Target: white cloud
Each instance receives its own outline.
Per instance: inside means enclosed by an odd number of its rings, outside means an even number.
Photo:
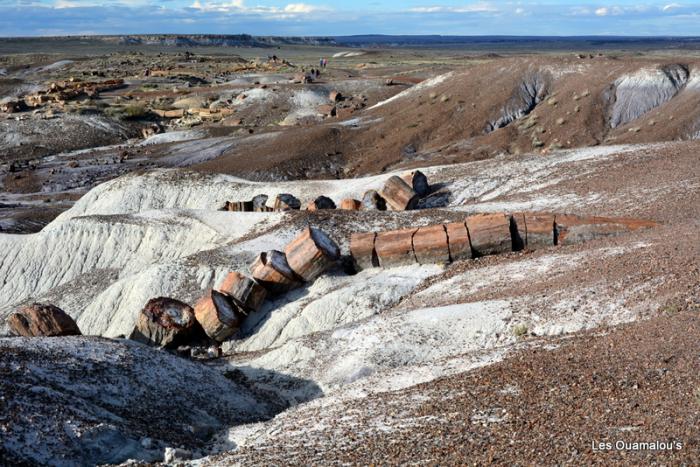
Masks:
[[[673,11],[671,10],[682,8],[682,5],[681,5],[677,3],[673,3],[671,4],[665,5],[662,9],[662,11],[666,12]]]
[[[408,11],[416,13],[495,13],[500,12],[498,8],[492,4],[487,2],[478,2],[470,4],[456,7],[435,5],[436,6],[427,6],[410,8]]]
[[[281,18],[287,18],[299,15],[305,15],[318,12],[329,11],[329,8],[302,3],[291,3],[283,7],[267,6],[247,6],[243,0],[232,0],[227,2],[223,2],[195,0],[190,7],[191,8],[206,12],[236,13],[240,14],[257,15]]]

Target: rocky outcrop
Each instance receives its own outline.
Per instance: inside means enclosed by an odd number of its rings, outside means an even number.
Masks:
[[[520,118],[530,113],[544,98],[547,94],[549,89],[551,77],[547,74],[540,71],[531,71],[523,77],[513,90],[511,96],[494,119],[487,122],[485,133],[489,133],[497,129],[505,127],[515,120]]]
[[[689,78],[689,70],[685,65],[675,64],[665,66],[655,69],[642,69],[633,74],[626,75],[616,80],[613,85],[612,96],[613,101],[610,113],[610,125],[612,129],[630,122],[638,118],[649,111],[671,100],[686,84]]]
[[[197,322],[193,309],[185,303],[171,298],[159,297],[148,301],[137,319],[136,326],[129,338],[148,345],[172,349],[184,344],[197,335],[201,335],[201,328]]]
[[[7,324],[11,333],[18,336],[29,337],[40,337],[80,335],[81,333],[75,321],[65,312],[56,306],[49,304],[34,303],[34,304],[21,308],[18,312],[11,314],[7,319]]]
[[[0,443],[0,465],[41,465],[72,466],[114,464],[136,459],[149,463],[163,459],[165,447],[176,446],[192,450],[200,449],[212,434],[225,427],[264,420],[283,409],[284,405],[250,386],[229,379],[213,368],[129,340],[79,336],[59,338],[0,338],[0,379],[2,439]]]

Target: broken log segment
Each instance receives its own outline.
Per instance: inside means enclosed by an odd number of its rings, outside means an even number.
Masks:
[[[287,259],[289,265],[296,275],[300,277],[307,282],[311,281],[315,279],[334,264],[340,258],[340,250],[338,246],[329,236],[319,229],[308,227],[286,246],[285,251]]]
[[[307,206],[307,210],[312,211],[320,210],[325,209],[336,209],[336,206],[332,199],[325,196],[319,196],[314,200],[310,202]]]
[[[442,224],[438,224],[419,228],[413,237],[413,250],[415,257],[419,264],[448,264],[450,261],[450,253],[448,245],[448,239],[445,228]]]
[[[446,234],[447,234],[449,251],[451,261],[458,261],[472,258],[472,250],[468,231],[464,222],[457,222],[445,224]]]
[[[364,193],[362,201],[361,210],[376,210],[385,211],[387,208],[386,200],[375,190],[369,190]]]
[[[227,201],[224,207],[224,210],[238,212],[253,212],[254,210],[252,201],[245,201],[229,202]]]
[[[274,205],[273,207],[275,211],[280,211],[299,210],[301,206],[300,202],[297,198],[290,194],[278,194],[275,199]]]
[[[419,197],[415,191],[403,180],[397,176],[391,176],[380,191],[379,194],[385,199],[388,206],[397,211],[410,210],[415,208],[419,200]]]
[[[413,249],[413,236],[417,231],[417,229],[404,229],[377,233],[375,241],[375,250],[381,267],[391,267],[415,264],[416,258]]]
[[[638,219],[603,217],[587,217],[565,214],[556,214],[554,220],[554,245],[567,245],[587,241],[597,237],[614,236],[633,230],[650,228],[660,225],[656,222]]]
[[[401,176],[402,179],[421,197],[427,196],[430,192],[430,186],[428,182],[427,176],[420,171],[417,170]]]
[[[269,209],[266,204],[269,197],[265,194],[255,195],[251,200],[253,204],[253,210],[257,212],[265,212]]]
[[[375,242],[377,234],[373,232],[367,233],[352,233],[350,241],[350,252],[357,270],[361,270],[379,266],[379,262],[375,247]]]
[[[511,234],[511,223],[510,216],[500,213],[494,213],[492,214],[477,214],[467,217],[466,222],[470,238],[473,254],[475,257],[493,254],[499,254],[513,251],[513,244]]]
[[[523,213],[514,213],[513,218],[520,236],[524,241],[524,246],[529,249],[535,249],[554,245],[554,223],[555,215],[547,213],[539,213],[523,212]]]
[[[276,250],[260,253],[249,269],[253,278],[264,287],[272,294],[280,294],[288,291],[301,285],[300,281],[288,264],[285,254]]]
[[[248,313],[258,311],[267,296],[267,290],[255,280],[244,275],[238,272],[230,272],[225,278],[218,288],[219,291],[228,295],[241,307]]]
[[[46,337],[59,336],[82,335],[75,321],[63,310],[53,305],[49,304],[34,303],[34,304],[20,308],[18,311],[9,315],[6,321],[8,328],[12,334],[25,337]]]
[[[149,300],[139,314],[135,327],[129,338],[147,345],[165,348],[175,348],[188,342],[201,328],[196,319],[193,308],[187,304],[175,299],[164,297],[160,297]]]
[[[208,336],[213,340],[218,342],[222,342],[237,332],[245,316],[243,310],[236,305],[228,296],[215,290],[210,289],[205,294],[194,306],[194,310],[196,318]]]
[[[339,209],[344,210],[354,210],[352,211],[360,210],[362,203],[360,200],[350,198],[346,198],[341,200],[339,207]]]

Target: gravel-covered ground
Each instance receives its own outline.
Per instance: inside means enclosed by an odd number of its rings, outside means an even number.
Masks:
[[[679,308],[667,309],[651,319],[614,328],[587,332],[569,338],[541,340],[501,362],[467,373],[454,375],[400,391],[381,394],[313,411],[300,409],[287,421],[290,431],[280,431],[261,444],[210,459],[205,465],[388,465],[424,464],[443,465],[560,465],[565,464],[588,465],[693,465],[700,462],[700,435],[696,432],[700,417],[700,348],[697,343],[700,332],[700,288],[694,289]],[[612,448],[600,447],[600,443],[612,443]]]

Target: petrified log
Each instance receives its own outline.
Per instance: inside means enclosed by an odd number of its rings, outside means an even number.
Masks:
[[[332,199],[325,196],[319,196],[314,200],[310,202],[307,206],[307,210],[314,211],[324,209],[336,209],[336,206]]]
[[[195,317],[194,310],[187,304],[171,298],[160,297],[149,300],[138,316],[135,327],[129,338],[148,345],[169,348],[176,348],[187,343],[192,336],[201,329]]]
[[[347,199],[342,199],[340,203],[339,209],[346,210],[360,210],[362,203],[360,200],[349,198],[345,198]]]
[[[300,201],[297,198],[290,194],[278,194],[275,200],[274,205],[274,211],[283,211],[296,210],[300,209],[301,205]]]
[[[446,264],[450,262],[450,253],[448,245],[448,239],[444,225],[432,225],[430,226],[422,227],[417,230],[413,237],[413,251],[419,264]]]
[[[235,304],[227,295],[210,289],[205,294],[194,306],[194,312],[197,320],[210,338],[218,342],[222,342],[234,334],[239,328],[245,316],[242,309]]]
[[[415,191],[403,180],[397,176],[391,176],[387,181],[379,193],[386,201],[387,205],[391,207],[393,210],[400,211],[414,209],[419,199],[419,197]]]
[[[377,191],[373,190],[369,190],[364,193],[362,201],[361,209],[366,210],[378,210],[385,211],[387,208],[386,201]]]
[[[427,196],[430,192],[430,186],[428,182],[427,176],[420,171],[416,170],[402,176],[401,178],[421,197]]]
[[[231,202],[227,201],[224,206],[223,210],[239,212],[253,212],[253,201],[243,201]]]
[[[464,222],[458,222],[445,224],[445,227],[448,239],[448,244],[451,261],[458,261],[472,258],[472,251],[468,231]]]
[[[338,102],[344,99],[342,95],[339,91],[335,90],[334,90],[329,93],[329,98],[331,102]]]
[[[350,241],[350,252],[355,264],[357,270],[360,270],[379,266],[379,262],[377,254],[375,250],[375,242],[377,234],[373,232],[367,233],[352,233]]]
[[[27,337],[82,335],[76,323],[69,315],[59,308],[50,304],[35,303],[24,307],[9,316],[6,322],[11,333],[15,335]]]
[[[513,250],[513,245],[510,227],[510,216],[500,213],[493,214],[478,214],[467,217],[466,222],[471,242],[473,253],[476,256],[505,253]]]
[[[233,299],[235,303],[242,307],[247,312],[253,312],[259,310],[267,294],[267,290],[255,280],[244,275],[238,272],[230,272],[218,288],[219,291],[228,295]]]
[[[517,227],[517,230],[524,243],[525,248],[534,249],[554,245],[554,222],[555,218],[553,214],[524,212],[526,213],[514,213],[513,219]]]
[[[554,221],[554,245],[563,245],[577,243],[590,240],[599,237],[619,235],[628,231],[659,226],[656,222],[638,219],[622,218],[594,217],[584,217],[573,215],[565,215],[556,214]]]
[[[254,262],[250,267],[251,276],[272,294],[278,294],[286,292],[300,285],[300,281],[296,277],[295,273],[290,267],[287,261],[285,254],[276,250],[260,253]]]
[[[411,264],[415,264],[416,260],[413,248],[412,238],[418,229],[403,229],[393,231],[381,232],[377,234],[375,241],[375,250],[381,267],[391,267]]]
[[[267,212],[269,209],[266,204],[269,197],[264,194],[253,196],[252,200],[253,206],[253,210],[257,212]]]
[[[311,227],[307,227],[303,232],[287,245],[285,252],[287,259],[289,265],[294,272],[306,282],[312,281],[335,263],[339,258],[340,254],[340,250],[337,244],[326,234],[321,230]]]
[[[331,105],[325,104],[317,107],[316,109],[318,113],[324,116],[332,117],[336,116],[337,112],[336,105]]]

